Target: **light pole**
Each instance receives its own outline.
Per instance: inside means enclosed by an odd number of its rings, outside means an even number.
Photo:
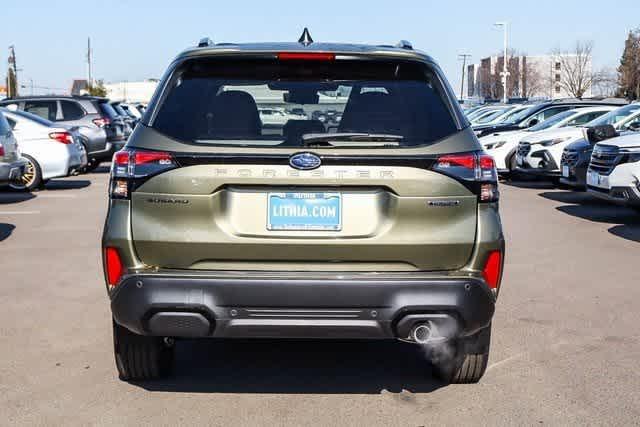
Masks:
[[[503,27],[504,33],[504,46],[503,67],[503,71],[501,74],[503,85],[503,103],[508,103],[507,90],[507,80],[509,75],[507,62],[508,58],[507,59],[508,47],[508,22],[498,22],[493,25],[499,27]]]
[[[459,54],[458,56],[458,60],[462,60],[463,61],[462,70],[462,78],[461,87],[460,100],[462,101],[464,98],[464,83],[465,79],[466,63],[467,59],[471,58],[471,54]]]

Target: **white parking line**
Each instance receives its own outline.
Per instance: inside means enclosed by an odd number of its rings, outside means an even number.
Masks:
[[[42,212],[38,211],[0,211],[0,216],[5,215],[22,215],[35,214],[39,214]]]
[[[37,197],[40,198],[44,198],[44,199],[48,198],[52,199],[57,198],[77,198],[77,195],[73,194],[38,194]]]

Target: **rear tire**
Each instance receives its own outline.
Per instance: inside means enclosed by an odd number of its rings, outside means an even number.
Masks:
[[[456,344],[455,354],[450,358],[433,362],[434,366],[434,372],[437,377],[447,384],[470,384],[479,382],[486,370],[488,364],[491,329],[491,325],[474,336],[464,340]]]
[[[99,167],[101,163],[99,160],[93,159],[88,162],[88,163],[84,168],[84,173],[87,173],[92,172]]]
[[[35,191],[41,188],[42,184],[42,172],[39,164],[34,158],[25,154],[21,154],[28,162],[25,172],[21,178],[17,181],[9,183],[10,188],[15,191],[21,191],[28,192]]]
[[[143,336],[138,335],[119,325],[113,320],[114,350],[116,365],[119,374],[119,378],[124,381],[141,380],[152,380],[166,377],[170,374],[173,362],[173,348],[166,345],[162,337]]]

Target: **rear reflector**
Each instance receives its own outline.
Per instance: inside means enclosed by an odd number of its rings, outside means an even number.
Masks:
[[[109,287],[115,287],[124,273],[124,269],[119,253],[117,249],[112,247],[106,247],[105,250],[105,260],[107,276],[107,280]]]
[[[335,60],[335,54],[331,53],[317,52],[280,52],[277,56],[279,60],[288,60],[311,61],[331,61]]]
[[[485,266],[483,270],[483,276],[488,286],[492,289],[496,289],[499,287],[501,275],[502,263],[502,255],[500,251],[492,251],[489,255],[486,262]]]

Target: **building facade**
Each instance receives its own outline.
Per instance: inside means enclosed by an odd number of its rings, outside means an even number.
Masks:
[[[507,94],[509,98],[552,99],[570,98],[574,96],[567,91],[563,82],[569,70],[565,69],[567,64],[571,64],[577,60],[576,55],[551,55],[529,56],[522,55],[508,57],[508,67]],[[466,89],[465,93],[468,98],[481,100],[490,99],[501,99],[503,94],[502,74],[504,61],[503,56],[491,56],[481,60],[479,64],[472,64],[467,67]],[[585,70],[586,74],[592,74],[592,67],[590,59]],[[592,92],[590,87],[582,97],[592,97]]]

